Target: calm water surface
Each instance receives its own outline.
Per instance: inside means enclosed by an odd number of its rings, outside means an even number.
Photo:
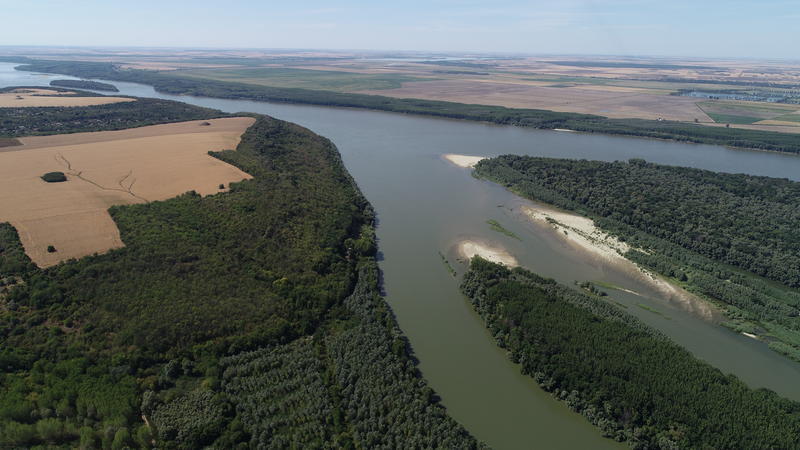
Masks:
[[[387,297],[412,345],[426,379],[441,396],[451,415],[480,439],[495,448],[624,448],[604,438],[585,420],[545,393],[498,349],[465,298],[458,292],[458,280],[447,272],[437,252],[445,253],[454,262],[453,246],[462,238],[479,238],[505,247],[527,268],[571,285],[575,280],[601,280],[626,287],[642,295],[610,291],[612,298],[629,306],[627,310],[658,329],[702,359],[756,387],[767,387],[789,398],[800,399],[800,366],[770,351],[764,344],[723,328],[687,310],[686,306],[662,295],[632,275],[577,252],[546,231],[533,227],[520,216],[519,207],[529,203],[440,159],[446,153],[491,156],[509,153],[541,156],[606,160],[622,160],[635,157],[658,163],[789,178],[800,179],[800,157],[711,146],[538,130],[369,111],[163,95],[144,85],[113,82],[123,94],[172,99],[232,112],[243,111],[262,113],[300,124],[331,139],[338,147],[346,165],[377,212],[380,222],[377,228]],[[52,77],[13,71],[13,64],[0,64],[0,85],[48,84]],[[487,219],[495,219],[521,237],[521,242],[490,230]],[[639,303],[662,312],[661,316],[639,307]],[[466,268],[455,262],[459,274]]]

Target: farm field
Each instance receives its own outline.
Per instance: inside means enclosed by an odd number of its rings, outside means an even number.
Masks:
[[[442,55],[421,53],[379,53],[363,51],[211,50],[92,52],[88,50],[59,51],[51,49],[35,56],[60,60],[111,62],[123,69],[145,69],[184,78],[234,82],[280,88],[292,88],[378,95],[406,99],[418,99],[591,114],[614,118],[664,119],[715,126],[720,123],[731,127],[793,133],[798,131],[790,119],[780,119],[775,116],[793,113],[798,109],[795,105],[750,101],[755,111],[730,111],[730,101],[679,95],[682,91],[733,92],[745,89],[764,89],[796,96],[800,85],[800,64],[790,61],[771,61],[691,58],[585,57],[510,55]],[[773,116],[769,111],[783,107],[794,108]],[[35,55],[27,48],[26,56]]]
[[[58,91],[46,89],[40,89],[20,88],[10,92],[0,93],[0,107],[61,107],[102,105],[115,103],[136,101],[132,98],[118,97],[95,97],[73,96],[74,92],[66,91]]]
[[[471,80],[448,80],[406,83],[403,88],[377,91],[359,91],[366,94],[376,94],[400,98],[416,98],[474,104],[498,105],[513,108],[526,108],[594,114],[614,118],[634,118],[657,119],[710,122],[711,120],[696,104],[696,99],[674,96],[655,94],[643,89],[613,86],[595,85],[561,86],[557,87],[536,85],[537,82],[522,82]]]
[[[183,76],[193,77],[223,81],[229,81],[268,86],[328,90],[340,92],[353,92],[361,90],[379,90],[399,88],[406,82],[424,80],[424,78],[392,73],[363,73],[327,70],[313,70],[289,68],[238,68],[234,69],[194,70],[179,72]]]
[[[9,222],[17,229],[28,256],[40,267],[49,267],[65,260],[103,252],[123,246],[118,229],[107,211],[110,206],[164,200],[191,190],[203,195],[221,192],[220,186],[250,178],[248,174],[211,156],[207,152],[236,148],[242,133],[254,122],[254,118],[240,117],[150,126],[127,130],[20,138],[22,145],[4,148],[0,155],[0,222]],[[40,178],[44,173],[62,171],[67,177],[67,182],[47,183]],[[53,246],[56,251],[48,251],[48,246]]]
[[[698,106],[717,123],[746,124],[750,124],[770,120],[777,120],[791,122],[783,117],[789,117],[800,110],[800,105],[787,105],[783,104],[751,102],[743,101],[707,101],[698,103]]]

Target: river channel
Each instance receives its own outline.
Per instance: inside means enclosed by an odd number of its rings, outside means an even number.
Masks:
[[[570,247],[551,232],[531,225],[519,211],[522,206],[531,204],[496,185],[473,178],[470,172],[441,159],[447,153],[486,156],[514,154],[613,161],[639,158],[658,163],[702,168],[718,171],[800,179],[800,156],[630,138],[541,130],[360,110],[156,94],[151,86],[110,81],[126,95],[172,99],[231,112],[255,112],[298,123],[332,140],[341,152],[345,164],[376,211],[380,222],[377,229],[386,296],[420,363],[421,372],[441,397],[450,414],[481,440],[498,449],[527,448],[622,448],[619,444],[603,438],[588,422],[546,393],[508,361],[503,351],[497,348],[480,320],[458,289],[459,277],[451,276],[438,253],[446,255],[460,275],[466,267],[455,261],[454,245],[461,239],[477,239],[505,247],[524,267],[572,286],[575,281],[596,280],[624,287],[639,294],[609,291],[613,299],[629,307],[625,310],[657,328],[698,357],[754,387],[767,387],[786,397],[800,401],[800,366],[769,350],[764,343],[733,332],[689,310],[686,305],[664,295],[638,277]],[[13,71],[14,64],[0,63],[0,86],[48,84],[51,79],[67,77]],[[486,221],[494,219],[521,238],[515,239],[491,230]]]

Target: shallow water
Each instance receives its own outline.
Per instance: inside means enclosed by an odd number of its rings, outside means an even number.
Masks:
[[[456,262],[454,245],[463,238],[483,239],[503,246],[527,268],[567,284],[585,280],[599,280],[625,287],[642,295],[609,290],[610,297],[628,306],[627,311],[657,328],[693,353],[727,373],[734,373],[753,387],[767,387],[787,397],[800,400],[800,366],[769,350],[763,343],[732,332],[686,310],[682,303],[666,298],[637,276],[578,251],[542,228],[534,226],[520,214],[520,207],[528,202],[441,159],[443,153],[491,156],[510,153],[542,156],[610,160],[640,158],[659,163],[800,179],[800,157],[789,155],[620,137],[528,129],[471,122],[359,110],[164,95],[155,93],[152,87],[129,83],[111,82],[127,95],[173,99],[229,111],[251,111],[298,123],[334,141],[347,167],[379,215],[378,236],[387,297],[419,360],[422,372],[448,408],[450,414],[478,438],[495,448],[622,448],[603,437],[581,417],[547,395],[497,348],[480,321],[458,289],[458,280],[447,271],[438,253],[443,252],[460,274],[465,268]],[[13,64],[0,64],[0,85],[47,84],[50,79],[13,71]],[[486,221],[493,218],[522,239],[517,240],[491,230]],[[639,304],[660,311],[660,315],[642,308]]]

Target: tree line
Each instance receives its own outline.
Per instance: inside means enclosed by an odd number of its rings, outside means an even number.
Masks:
[[[18,107],[0,108],[0,137],[11,138],[26,136],[117,130],[166,123],[225,117],[230,115],[220,111],[168,100],[139,98],[135,101],[83,107]],[[82,92],[75,96],[95,96],[96,94]],[[1,91],[9,91],[18,88],[7,88]]]
[[[119,92],[119,89],[115,86],[111,84],[88,80],[54,80],[50,82],[50,86],[53,86],[67,88],[86,89],[90,90],[114,92]]]
[[[522,371],[536,380],[540,386],[598,427],[604,436],[626,443],[637,449],[711,448],[728,449],[800,448],[800,403],[787,400],[766,389],[751,389],[734,376],[724,374],[626,313],[599,298],[578,292],[520,268],[510,269],[475,257],[461,287],[500,346],[508,350],[510,358],[521,365]]]

